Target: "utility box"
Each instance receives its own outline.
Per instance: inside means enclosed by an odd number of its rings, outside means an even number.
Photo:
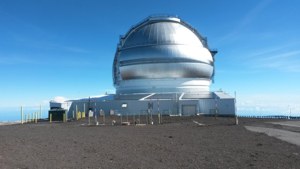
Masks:
[[[64,114],[66,117],[67,110],[65,109],[51,109],[50,111],[49,109],[48,117],[50,120],[50,114],[52,114],[52,121],[63,121],[64,119]]]

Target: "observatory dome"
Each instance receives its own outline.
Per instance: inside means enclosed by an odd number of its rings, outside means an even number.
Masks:
[[[195,93],[193,92],[209,91],[209,86],[214,73],[214,56],[215,52],[209,50],[206,39],[201,36],[195,29],[177,17],[165,16],[149,17],[131,28],[125,35],[120,37],[120,41],[117,47],[113,65],[113,79],[117,94],[148,93],[180,92]]]

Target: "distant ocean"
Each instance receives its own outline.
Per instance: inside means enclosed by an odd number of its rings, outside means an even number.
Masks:
[[[21,121],[21,112],[20,107],[11,107],[9,108],[0,108],[0,122],[10,122]],[[24,108],[23,112],[24,116],[26,113],[26,115],[30,114],[30,115],[35,112],[39,112],[39,108]],[[48,113],[47,115],[48,109],[46,107],[42,107],[42,118],[47,118]]]

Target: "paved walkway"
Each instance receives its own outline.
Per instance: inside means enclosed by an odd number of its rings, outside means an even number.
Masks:
[[[282,125],[286,126],[295,127],[299,127],[300,129],[300,121],[286,121],[284,122],[269,122],[269,123]]]
[[[279,139],[296,145],[300,146],[300,133],[288,131],[286,130],[271,128],[263,127],[249,126],[245,126],[245,128],[251,131],[255,132],[264,133],[268,135],[269,136],[275,137]],[[283,125],[287,126],[298,127],[300,128],[300,121],[288,121],[284,122],[271,122],[269,123]]]

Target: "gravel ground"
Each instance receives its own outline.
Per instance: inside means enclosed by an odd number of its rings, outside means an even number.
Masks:
[[[234,125],[234,118],[188,117],[163,117],[163,125],[129,126],[122,126],[120,125],[112,126],[108,124],[113,119],[117,120],[117,124],[121,123],[117,117],[106,117],[107,125],[103,126],[86,125],[88,120],[83,120],[64,123],[55,123],[41,122],[37,124],[26,124],[20,125],[0,126],[0,169],[13,168],[118,168],[192,168],[264,168],[281,169],[286,168],[291,169],[300,167],[300,147],[285,142],[261,133],[257,133],[246,130],[244,126],[249,126],[253,125],[258,126],[266,125],[278,127],[277,125],[264,122],[279,121],[281,120],[255,119],[239,119],[239,125]],[[192,121],[204,124],[204,126],[200,126]]]

